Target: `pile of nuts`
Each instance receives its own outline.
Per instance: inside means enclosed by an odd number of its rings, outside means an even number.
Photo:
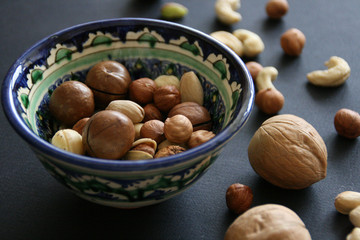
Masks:
[[[86,154],[95,158],[133,160],[158,158],[176,154],[197,146],[216,136],[212,131],[212,121],[210,113],[203,105],[204,94],[201,83],[195,73],[191,71],[183,74],[180,80],[174,75],[162,75],[153,80],[145,77],[132,81],[129,73],[125,66],[116,61],[104,61],[96,64],[89,70],[84,83],[77,81],[66,81],[56,88],[50,97],[49,110],[53,117],[65,127],[55,133],[52,139],[52,144],[67,151],[79,154]]]

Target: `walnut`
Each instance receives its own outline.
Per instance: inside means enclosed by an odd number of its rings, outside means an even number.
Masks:
[[[309,232],[306,228],[304,223],[296,213],[290,209],[284,206],[276,204],[265,204],[250,209],[241,215],[231,224],[226,232],[224,240],[268,240],[272,239],[303,240],[312,240]]]
[[[177,145],[171,145],[169,146],[168,146],[159,150],[155,155],[154,158],[166,157],[169,156],[177,154],[185,151],[186,149]]]
[[[251,165],[256,173],[272,184],[285,189],[303,189],[321,180],[326,177],[327,159],[327,148],[322,138],[316,130],[316,129],[303,119],[294,115],[288,114],[283,114],[272,117],[265,121],[255,133],[250,142],[248,149],[248,155]]]

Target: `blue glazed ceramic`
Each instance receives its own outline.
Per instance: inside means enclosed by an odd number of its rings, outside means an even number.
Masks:
[[[78,25],[56,33],[40,41],[23,54],[11,67],[2,85],[2,104],[9,121],[18,134],[28,143],[47,171],[66,187],[79,196],[90,201],[104,205],[123,208],[139,207],[158,203],[181,193],[201,177],[215,160],[225,145],[245,124],[253,107],[254,87],[251,78],[243,62],[227,47],[209,36],[194,29],[174,23],[159,20],[127,18],[105,20]],[[69,80],[84,81],[88,71],[94,64],[104,60],[112,60],[119,61],[127,67],[133,79],[148,77],[154,79],[159,75],[172,74],[179,77],[185,72],[191,70],[198,75],[205,93],[205,106],[211,113],[216,137],[197,147],[176,155],[159,159],[132,161],[99,159],[73,154],[54,147],[49,142],[52,136],[59,126],[49,115],[48,106],[49,99],[53,90],[63,82]]]

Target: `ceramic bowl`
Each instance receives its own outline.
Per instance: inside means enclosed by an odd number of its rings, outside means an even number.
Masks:
[[[216,159],[226,143],[244,126],[252,110],[254,95],[254,88],[252,80],[243,62],[228,48],[208,35],[194,29],[178,24],[161,20],[125,18],[104,20],[77,25],[53,34],[37,43],[24,53],[11,67],[2,85],[2,102],[5,113],[12,126],[31,148],[47,171],[61,183],[77,195],[87,200],[104,205],[122,208],[140,207],[157,203],[168,199],[186,190],[201,177]],[[198,147],[173,156],[149,160],[132,161],[99,159],[70,153],[50,145],[50,140],[58,126],[49,114],[48,105],[51,93],[63,82],[69,80],[84,81],[88,71],[94,64],[104,60],[115,60],[125,65],[133,78],[148,77],[153,79],[162,74],[171,74],[180,77],[184,72],[192,70],[199,76],[205,94],[204,105],[212,115],[213,127],[216,137]]]

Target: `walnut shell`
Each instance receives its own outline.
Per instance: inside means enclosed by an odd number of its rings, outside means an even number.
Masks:
[[[288,114],[283,114],[272,117],[265,121],[255,133],[250,142],[248,149],[248,155],[250,163],[256,173],[272,184],[285,189],[303,189],[321,180],[326,177],[327,163],[327,151],[326,146],[322,138],[316,130],[316,129],[303,119],[294,115]]]
[[[276,204],[264,204],[250,209],[241,215],[231,224],[226,232],[224,240],[268,240],[272,239],[303,240],[311,240],[311,237],[303,222],[295,212],[284,206]]]

